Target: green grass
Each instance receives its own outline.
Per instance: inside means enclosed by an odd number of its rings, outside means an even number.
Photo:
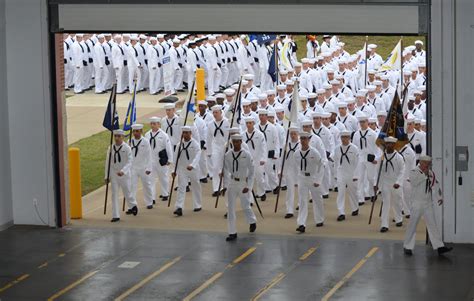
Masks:
[[[86,138],[82,139],[77,142],[69,146],[74,147],[80,148],[81,169],[82,195],[85,195],[95,190],[103,185],[104,181],[104,168],[106,154],[110,139],[110,131],[104,131]],[[377,52],[385,59],[401,37],[394,36],[370,36],[368,42],[378,44]],[[340,36],[340,40],[346,43],[345,50],[352,54],[363,48],[365,40],[365,36]],[[306,40],[305,36],[296,36],[296,40],[298,44],[298,60],[306,56]],[[419,39],[425,42],[424,37],[404,37],[404,46],[411,45],[415,40]],[[149,126],[145,125],[145,131],[149,130]],[[318,37],[318,41],[321,42],[321,37]],[[68,94],[66,97],[73,96]]]
[[[377,44],[378,46],[377,51],[382,57],[385,60],[393,49],[400,39],[400,36],[368,36],[368,44]],[[345,50],[354,55],[357,51],[361,50],[364,45],[366,38],[365,36],[339,36],[339,40],[345,43]],[[306,56],[306,37],[299,35],[294,37],[298,46],[297,55],[299,60]],[[419,40],[423,41],[425,47],[427,46],[425,37],[421,36],[411,36],[407,37],[403,37],[403,47],[410,45],[414,45],[414,41]],[[321,46],[322,40],[322,36],[318,36],[318,41]]]
[[[70,145],[70,147],[76,147],[80,149],[81,182],[83,196],[99,188],[104,184],[105,166],[105,161],[110,139],[110,132],[107,130],[82,139]],[[144,132],[149,131],[149,125],[144,125]]]

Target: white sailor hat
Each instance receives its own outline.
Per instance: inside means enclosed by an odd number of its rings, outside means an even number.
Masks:
[[[133,36],[132,34],[130,39],[136,41],[140,40],[139,39],[138,36],[134,34]]]
[[[243,40],[247,38],[247,36],[242,34],[241,36],[240,34],[240,39]]]
[[[99,39],[104,38],[106,37],[102,34],[101,34],[97,35],[98,40]]]
[[[299,128],[296,126],[293,125],[289,127],[289,132],[299,132]]]
[[[181,128],[182,132],[191,132],[192,130],[190,126],[182,126]]]
[[[344,59],[342,58],[338,60],[338,64],[345,64],[348,62]]]
[[[319,61],[320,60],[324,60],[324,58],[321,54],[320,56],[317,56],[317,60]]]
[[[347,97],[345,100],[346,104],[352,104],[356,102],[356,100],[352,97]]]
[[[294,84],[293,80],[288,80],[284,83],[288,86],[289,85],[294,85]]]
[[[415,121],[415,116],[410,113],[410,114],[407,115],[406,120],[407,123],[414,123]]]
[[[143,124],[135,123],[137,124],[134,124],[131,126],[132,130],[139,130],[143,129]]]
[[[154,117],[150,117],[149,120],[150,123],[159,123],[161,122],[161,118],[156,116],[152,116]]]
[[[288,74],[290,72],[294,72],[294,69],[292,67],[288,67],[287,70]]]
[[[417,124],[421,124],[421,119],[417,118],[416,117],[414,123]]]
[[[377,116],[387,116],[387,112],[385,111],[379,111],[378,113],[377,111]]]
[[[241,103],[243,105],[241,106],[246,106],[251,104],[251,101],[247,99],[242,99]]]
[[[300,131],[299,134],[300,138],[308,138],[312,135],[310,133],[302,131]]]
[[[327,38],[331,38],[331,36],[326,34],[324,36],[323,34],[323,39]]]
[[[215,96],[211,95],[209,95],[208,97],[207,95],[206,101],[209,102],[216,102],[216,100]]]
[[[287,75],[288,73],[288,71],[287,70],[283,70],[278,73],[281,75]]]
[[[225,98],[225,94],[223,93],[218,93],[214,95],[216,99],[221,98],[219,99],[224,99]]]
[[[328,113],[332,113],[337,114],[338,112],[337,104],[335,101],[333,105],[333,103],[328,103],[325,108],[325,109]]]
[[[125,134],[125,132],[121,129],[117,129],[113,131],[113,135],[119,135],[124,136]]]
[[[222,111],[222,105],[217,104],[217,105],[212,106],[211,109],[213,112],[218,111]]]
[[[257,96],[259,100],[266,100],[267,98],[267,94],[265,93],[259,93]]]
[[[275,110],[276,113],[280,112],[284,112],[285,111],[284,107],[280,105],[281,106],[277,106],[276,105]]]
[[[360,91],[360,90],[356,92],[356,97],[365,97],[366,95],[367,94],[363,91]]]
[[[82,33],[76,33],[76,35],[74,36],[78,37],[82,37],[85,35]]]
[[[370,74],[374,74],[377,72],[373,69],[371,69],[367,71],[369,75]]]
[[[331,84],[330,84],[326,82],[327,83],[325,83],[321,86],[325,89],[331,89],[332,88]]]
[[[377,118],[368,118],[368,123],[377,123]]]
[[[213,35],[209,35],[208,38],[210,41],[215,41],[216,39],[217,38]]]
[[[261,108],[257,110],[257,114],[260,115],[268,115],[268,111],[265,109]]]
[[[268,111],[268,117],[272,117],[275,118],[276,117],[276,113],[273,111]]]
[[[248,80],[246,81],[253,80],[254,80],[255,76],[253,74],[247,73],[249,74],[245,74],[243,77],[243,79]]]
[[[259,100],[257,96],[255,95],[250,95],[249,100],[251,103],[258,103]]]
[[[347,102],[339,102],[338,104],[337,102],[337,107],[340,108],[347,108]]]
[[[420,44],[423,45],[423,42],[421,40],[417,40],[413,43],[416,45],[416,44]]]
[[[316,118],[322,118],[323,112],[319,111],[316,111],[312,112],[311,116],[313,119]]]
[[[419,69],[421,67],[422,68],[426,67],[426,63],[425,62],[422,62],[418,63],[418,65]]]
[[[414,90],[413,95],[417,95],[416,94],[420,95],[423,93],[419,90]]]
[[[245,123],[250,122],[256,123],[255,122],[255,118],[251,116],[245,116],[243,119]]]
[[[426,125],[426,120],[424,119],[421,120],[421,125],[424,126],[422,125]]]
[[[236,91],[234,89],[230,88],[226,89],[225,88],[224,93],[225,95],[230,96],[234,95]]]
[[[147,36],[143,34],[140,34],[139,37],[141,39],[147,39]]]
[[[422,86],[418,86],[418,90],[422,91],[426,91],[426,86],[424,85],[420,85]]]
[[[365,88],[369,91],[367,92],[372,92],[376,90],[376,86],[374,85],[369,85]]]
[[[335,79],[333,80],[331,80],[330,83],[332,85],[339,85],[340,83],[340,81]]]
[[[410,70],[412,72],[418,72],[418,70],[417,66],[412,66]]]
[[[394,137],[388,136],[389,137],[385,137],[384,140],[386,143],[395,143],[399,140],[398,139]]]
[[[368,117],[365,113],[361,112],[359,114],[359,111],[357,115],[356,113],[357,116],[356,116],[359,122],[362,121],[368,121]]]
[[[326,90],[321,88],[320,88],[316,90],[316,93],[319,94],[325,94]]]
[[[340,132],[340,137],[346,137],[350,136],[349,137],[351,136],[351,132],[347,130],[343,130],[341,131]]]
[[[244,85],[244,86],[248,84],[249,82],[247,80],[243,79],[242,81],[242,85]]]
[[[315,64],[316,63],[316,59],[314,58],[309,58],[309,60],[308,60],[310,64]]]
[[[276,91],[272,89],[271,90],[267,90],[265,93],[268,95],[266,96],[271,95],[275,95],[276,93]]]
[[[286,85],[285,84],[281,84],[277,86],[277,90],[286,90]]]
[[[307,94],[307,98],[310,99],[316,98],[318,96],[316,95],[318,94],[311,92]]]
[[[389,75],[387,74],[383,74],[380,76],[381,80],[389,80]]]
[[[157,41],[157,38],[155,37],[150,37],[150,41]]]
[[[167,103],[163,106],[165,110],[168,109],[173,109],[175,108],[175,104],[173,103]]]
[[[239,88],[239,84],[234,84],[230,86],[232,87],[231,88],[235,90],[236,92]]]
[[[233,140],[242,140],[243,138],[241,134],[235,134],[230,137],[232,141]]]
[[[201,105],[207,106],[208,104],[209,103],[205,100],[199,100],[197,103],[198,106]]]
[[[411,95],[408,97],[408,101],[413,101],[417,98],[413,95]]]
[[[301,62],[297,62],[293,65],[296,67],[302,67],[302,63]]]
[[[307,101],[307,94],[299,94],[299,97],[300,101]]]
[[[382,81],[380,80],[374,80],[374,82],[373,82],[375,86],[381,86],[382,85]]]
[[[377,45],[375,44],[370,44],[369,43],[368,48],[375,49],[377,48]]]
[[[432,160],[432,158],[430,156],[426,155],[420,155],[419,157],[419,161],[424,161],[431,162]]]
[[[181,41],[177,38],[175,38],[171,41],[175,44],[180,44]]]
[[[411,71],[406,70],[406,71],[403,72],[403,75],[408,76],[412,75],[411,74]]]
[[[322,116],[320,117],[325,118],[330,118],[331,117],[331,113],[330,113],[326,111],[324,111],[323,113],[322,111]]]
[[[229,132],[230,134],[233,133],[240,133],[240,128],[236,127],[231,127],[233,128],[229,128]]]
[[[330,68],[328,68],[326,69],[326,73],[330,74],[328,73],[334,73],[334,69]]]
[[[311,120],[307,119],[306,119],[302,121],[301,122],[301,126],[312,126],[313,122]]]
[[[113,34],[109,33],[104,33],[104,36],[111,36]]]
[[[309,59],[307,58],[302,58],[301,61],[301,63],[309,63]]]
[[[163,39],[165,35],[163,34],[157,34],[157,38],[159,39]]]

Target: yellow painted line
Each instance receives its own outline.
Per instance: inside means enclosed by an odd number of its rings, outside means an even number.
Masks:
[[[182,257],[176,257],[171,261],[162,266],[161,268],[149,275],[145,278],[126,291],[118,297],[114,301],[119,301],[123,300],[136,291],[142,287],[147,283],[168,269],[176,263],[181,260]]]
[[[343,279],[338,282],[321,300],[326,301],[330,299],[338,289],[344,285],[353,275],[356,272],[362,267],[365,263],[378,249],[378,247],[374,247],[368,252],[366,256],[357,263],[352,269],[352,270],[347,273],[343,278]]]
[[[49,301],[55,300],[56,299],[63,295],[72,289],[76,287],[86,280],[93,276],[97,273],[99,272],[99,270],[95,270],[95,271],[89,273],[84,276],[78,280],[72,283],[63,289],[56,293],[52,296],[47,299]]]
[[[242,261],[250,255],[256,250],[256,247],[251,247],[225,267],[223,271],[215,274],[192,292],[183,299],[183,301],[189,301],[191,300],[198,295],[208,287],[220,278],[226,270],[231,268]]]
[[[21,276],[12,281],[6,285],[4,287],[0,288],[0,293],[1,293],[12,287],[22,281],[26,279],[30,276],[29,274],[25,274]]]
[[[286,274],[282,272],[275,277],[263,288],[250,300],[255,301],[256,301],[260,299],[266,292],[279,283],[282,279],[286,277]]]
[[[317,247],[313,247],[309,249],[308,250],[308,251],[302,255],[299,259],[300,261],[304,261],[305,260],[310,256],[316,251]]]
[[[42,264],[37,267],[39,269],[41,269],[47,266],[48,266],[48,262],[46,262]]]

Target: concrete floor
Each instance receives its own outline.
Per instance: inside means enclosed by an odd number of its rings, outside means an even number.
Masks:
[[[133,229],[85,228],[46,229],[15,227],[0,233],[0,300],[115,300],[242,300],[250,300],[255,297],[264,300],[472,300],[474,291],[474,245],[456,245],[454,251],[445,257],[438,257],[430,248],[419,243],[413,257],[404,257],[401,242],[385,240],[335,239],[301,236],[282,236],[241,233],[237,242],[227,243],[222,233],[213,233]],[[134,262],[139,264],[132,268],[119,268],[125,262]]]

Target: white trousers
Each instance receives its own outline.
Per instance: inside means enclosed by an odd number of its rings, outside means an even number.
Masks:
[[[323,179],[321,185],[321,191],[322,195],[326,195],[329,194],[329,190],[330,186],[329,184],[331,175],[329,166],[327,161],[323,166],[324,170]]]
[[[266,178],[265,179],[266,183],[265,188],[267,190],[274,190],[278,185],[278,181],[276,171],[274,168],[276,161],[276,160],[268,158],[267,159],[265,163],[264,168]]]
[[[299,206],[299,210],[297,220],[297,224],[298,226],[302,225],[306,227],[306,223],[308,212],[308,207],[309,196],[310,194],[313,202],[313,210],[314,220],[316,224],[324,222],[324,207],[323,202],[321,196],[321,192],[320,187],[315,187],[313,182],[308,179],[304,179],[303,177],[298,177],[298,186]]]
[[[373,196],[374,192],[374,187],[376,183],[377,169],[377,165],[370,162],[362,162],[359,166],[361,169],[360,173],[360,177],[358,186],[359,192],[360,198],[361,196],[360,202],[365,202],[364,197],[367,196]],[[364,157],[363,159],[367,160]]]
[[[412,200],[411,197],[412,199],[411,191],[412,191],[411,187],[411,183],[407,180],[405,180],[403,186],[402,208],[402,211],[403,209],[405,215],[411,215],[411,209],[410,211],[412,204],[411,205]]]
[[[105,65],[103,68],[95,68],[95,91],[96,93],[100,93],[106,90],[106,85],[108,77],[108,69]]]
[[[174,70],[173,73],[173,86],[174,90],[182,89],[183,85],[183,71],[180,67],[178,70]]]
[[[118,93],[122,93],[126,90],[128,81],[125,71],[128,70],[126,67],[120,67],[117,69],[115,69],[115,72],[117,80],[117,91]]]
[[[404,248],[408,249],[413,250],[415,246],[416,229],[421,217],[423,216],[428,232],[429,236],[433,249],[437,249],[444,246],[440,233],[438,230],[434,213],[433,205],[431,204],[423,205],[425,204],[415,204],[412,208],[410,220],[406,231],[404,243]]]
[[[133,94],[134,86],[134,78],[136,73],[137,75],[137,92],[138,90],[138,85],[140,78],[140,74],[138,71],[139,68],[137,67],[132,66],[128,65],[128,83],[129,91],[132,95]]]
[[[239,198],[241,203],[241,207],[245,215],[248,224],[256,223],[256,217],[253,211],[250,206],[250,195],[251,191],[244,193],[242,191],[244,187],[243,183],[231,180],[227,193],[228,213],[227,221],[228,225],[228,234],[237,234],[236,223],[236,216],[235,207],[236,199]]]
[[[143,190],[145,205],[148,206],[153,204],[153,184],[152,186],[153,175],[151,174],[147,175],[144,170],[137,170],[133,168],[132,169],[132,173],[131,190],[134,197],[136,198],[136,196],[138,188],[138,183],[139,179],[142,182]]]
[[[227,87],[227,82],[229,75],[229,70],[226,63],[226,65],[221,66],[221,70],[220,85],[222,86]]]
[[[401,208],[402,186],[397,189],[393,188],[394,183],[383,183],[381,187],[382,205],[381,227],[389,228],[390,209],[393,208],[395,220],[396,223],[404,221],[401,213]]]
[[[295,186],[297,183],[297,176],[295,171],[286,170],[290,168],[289,166],[284,170],[284,174],[283,178],[285,179],[287,188],[286,193],[285,206],[286,204],[286,213],[290,214],[294,214],[294,204],[296,188]]]
[[[67,58],[68,62],[67,64],[64,64],[65,84],[65,88],[67,88],[73,85],[74,71],[75,68],[72,66],[72,62],[68,59]]]
[[[84,75],[85,71],[84,66],[80,66],[79,68],[75,68],[73,79],[74,85],[74,92],[77,93],[78,93],[85,89],[84,84]]]
[[[345,215],[345,206],[346,190],[349,197],[349,202],[352,212],[359,209],[358,203],[359,199],[358,192],[358,181],[354,182],[352,177],[345,177],[340,174],[338,177],[337,182],[338,191],[337,200],[337,208],[340,215]]]
[[[158,180],[160,187],[161,191],[160,195],[164,196],[168,196],[169,194],[169,175],[168,171],[169,169],[167,165],[163,166],[160,165],[159,162],[154,162],[153,165],[153,171],[152,176],[153,174],[152,186],[153,190],[152,195],[153,199],[156,200],[157,191],[156,187],[156,183]]]
[[[220,179],[219,175],[222,171],[223,167],[224,151],[226,150],[219,148],[214,148],[212,152],[211,156],[208,161],[212,161],[212,182],[213,192],[215,192],[219,190]],[[223,186],[224,185],[222,185],[221,190]]]
[[[153,94],[158,92],[160,88],[161,75],[160,68],[159,70],[157,66],[156,69],[150,69],[149,72],[149,90],[150,94]]]
[[[189,171],[185,168],[177,169],[178,179],[178,191],[176,203],[174,208],[179,208],[184,209],[184,204],[186,192],[186,187],[189,181],[191,184],[190,189],[192,193],[193,201],[193,209],[201,208],[201,201],[202,191],[201,184],[199,181],[198,170]]]
[[[127,202],[128,210],[137,205],[135,197],[131,191],[131,175],[125,175],[120,177],[117,175],[111,174],[110,179],[111,188],[112,194],[111,192],[112,206],[112,218],[120,218],[120,211],[122,204],[119,198],[119,189],[121,189],[124,196]]]
[[[144,64],[143,68],[138,68],[137,88],[137,91],[140,91],[145,89],[148,88],[149,84],[149,77],[148,66]]]
[[[266,193],[265,192],[266,188],[265,173],[265,165],[260,165],[260,162],[255,162],[254,160],[254,172],[255,170],[254,182],[252,186],[255,187],[255,192],[257,196],[261,196]]]

